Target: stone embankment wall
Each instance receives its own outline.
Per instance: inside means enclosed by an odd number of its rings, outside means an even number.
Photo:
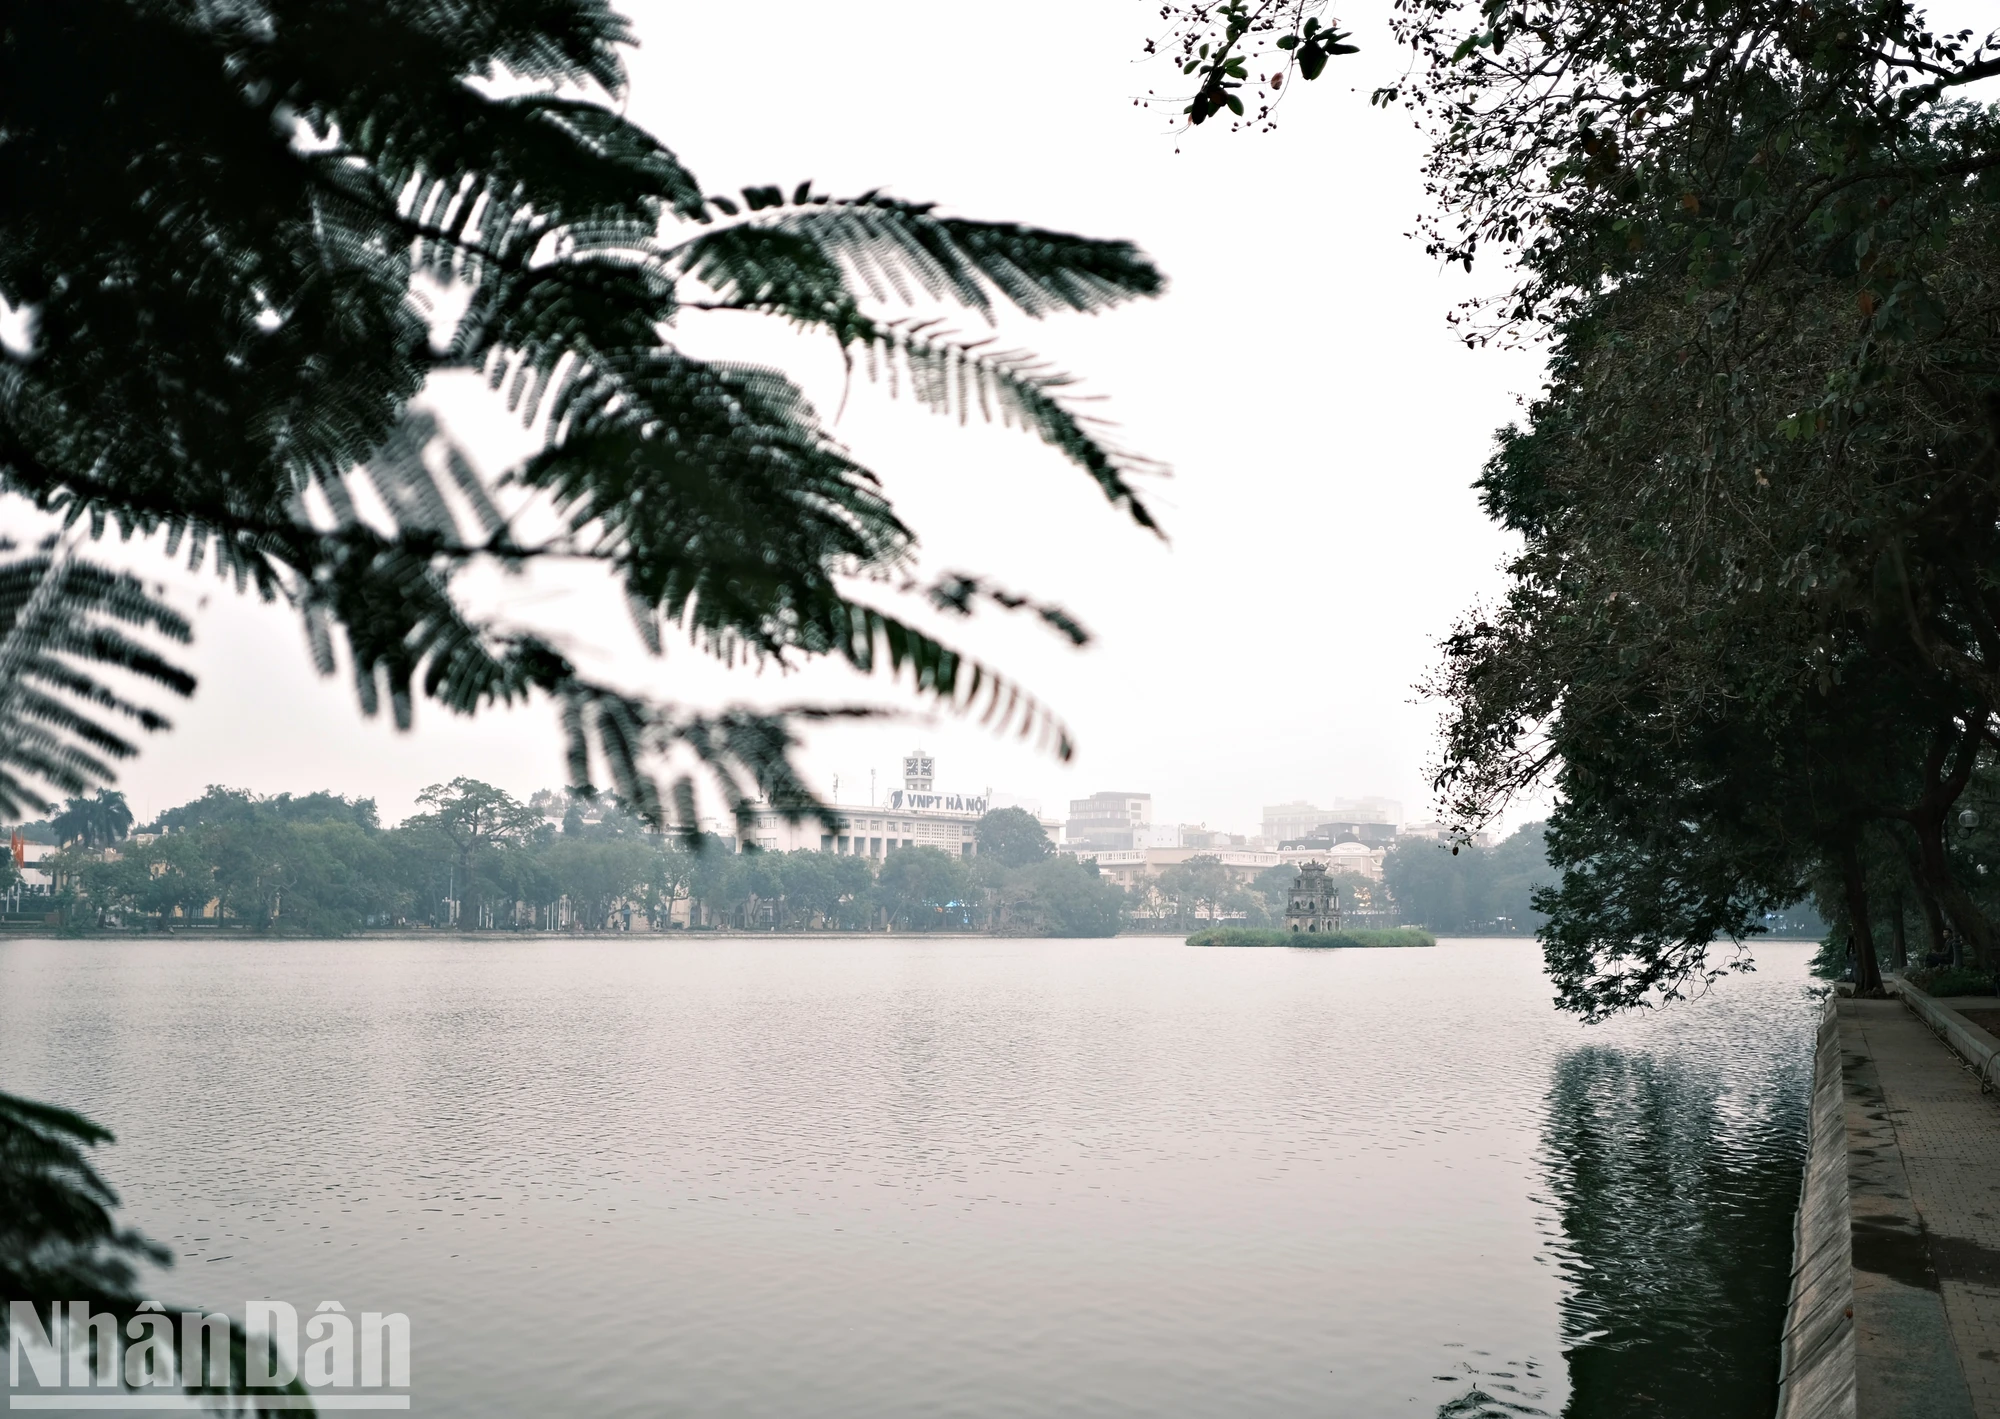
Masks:
[[[1807,1159],[1795,1233],[1792,1275],[1782,1355],[1778,1419],[1852,1419],[1856,1412],[1856,1356],[1853,1319],[1854,1281],[1848,1181],[1849,1149],[1840,1032],[1835,1000],[1827,1000],[1817,1036]]]

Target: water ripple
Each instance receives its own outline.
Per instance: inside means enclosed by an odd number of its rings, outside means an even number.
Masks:
[[[1762,1303],[1735,1293],[1717,1250],[1771,1219],[1771,1169],[1793,1168],[1803,1061],[1802,949],[1765,947],[1766,969],[1684,1009],[1587,1032],[1554,1014],[1531,942],[1449,943],[1429,952],[1191,951],[1174,941],[453,941],[0,943],[0,1087],[77,1106],[120,1134],[104,1163],[136,1222],[180,1253],[164,1298],[232,1302],[265,1294],[411,1314],[420,1404],[430,1414],[1070,1416],[1597,1413],[1591,1356],[1643,1351],[1646,1315],[1713,1332],[1711,1307]],[[1721,1337],[1698,1363],[1732,1359]]]

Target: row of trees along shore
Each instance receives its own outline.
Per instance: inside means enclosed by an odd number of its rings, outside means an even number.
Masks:
[[[224,925],[263,933],[326,936],[379,927],[454,927],[466,930],[605,930],[678,926],[805,930],[989,930],[1072,936],[1110,936],[1123,924],[1125,895],[1087,863],[1056,855],[1038,822],[1020,809],[996,809],[979,824],[979,855],[967,859],[919,846],[879,860],[809,851],[737,853],[725,839],[685,841],[615,804],[601,809],[566,793],[539,792],[525,803],[483,781],[460,778],[424,791],[418,812],[392,828],[381,825],[374,802],[326,792],[265,797],[217,786],[130,834],[132,815],[115,790],[75,800],[49,820],[24,825],[24,835],[60,844],[45,864],[59,882],[56,903],[72,925],[122,927]]]
[[[1213,855],[1199,854],[1129,891],[1102,879],[1091,860],[1058,855],[1034,816],[1015,808],[993,810],[979,822],[977,855],[963,859],[933,848],[907,848],[881,860],[811,851],[738,853],[723,839],[689,844],[615,805],[602,808],[546,790],[523,802],[487,783],[462,778],[425,790],[419,812],[392,828],[381,825],[374,802],[326,792],[263,797],[219,786],[135,829],[131,810],[115,790],[74,799],[50,819],[24,825],[25,835],[61,845],[47,863],[62,884],[56,902],[72,925],[131,929],[212,925],[272,934],[326,936],[395,927],[603,931],[676,927],[745,930],[961,930],[1090,937],[1126,930],[1182,931],[1223,921],[1263,927],[1280,923],[1296,867],[1279,864],[1244,882]],[[1539,925],[1529,897],[1549,877],[1538,824],[1528,825],[1491,849],[1468,846],[1455,856],[1431,841],[1403,841],[1389,852],[1381,882],[1348,873],[1331,879],[1347,908],[1365,920],[1400,920],[1458,934],[1518,934]]]

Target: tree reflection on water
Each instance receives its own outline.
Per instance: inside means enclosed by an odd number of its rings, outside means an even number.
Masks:
[[[1745,1049],[1742,1041],[1711,1036],[1678,1053],[1600,1047],[1575,1049],[1555,1062],[1548,1094],[1541,1148],[1550,1252],[1565,1281],[1560,1320],[1571,1390],[1564,1419],[1737,1419],[1765,1419],[1774,1409],[1793,1224],[1804,1156],[1805,1086],[1793,1051]],[[1465,1390],[1437,1410],[1438,1419],[1509,1419],[1547,1415],[1535,1366],[1474,1354],[1463,1363]]]
[[[1561,1231],[1551,1244],[1567,1283],[1561,1321],[1572,1392],[1565,1414],[1575,1419],[1610,1419],[1626,1415],[1766,1418],[1774,1408],[1792,1237],[1804,1152],[1804,1099],[1789,1068],[1745,1080],[1743,1059],[1689,1058],[1591,1046],[1566,1055],[1554,1066],[1542,1149],[1554,1221]]]

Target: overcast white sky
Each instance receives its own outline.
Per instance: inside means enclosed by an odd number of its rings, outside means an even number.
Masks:
[[[840,5],[638,3],[629,112],[675,148],[712,192],[808,178],[835,195],[881,187],[958,212],[1137,240],[1172,278],[1166,298],[1106,315],[1007,324],[1001,332],[1085,376],[1127,444],[1174,467],[1150,493],[1170,539],[1154,539],[1108,508],[1082,474],[1021,432],[958,425],[860,384],[837,431],[877,471],[921,537],[926,568],[974,569],[1066,604],[1098,634],[1096,645],[1076,653],[1023,625],[976,621],[961,639],[1035,690],[1073,725],[1081,749],[1071,766],[952,718],[826,731],[814,740],[809,762],[849,802],[864,800],[871,768],[887,788],[903,751],[920,741],[938,756],[941,788],[1037,796],[1050,809],[1102,787],[1153,793],[1157,818],[1254,832],[1262,803],[1385,793],[1420,818],[1435,715],[1412,691],[1455,613],[1498,587],[1504,539],[1482,519],[1470,488],[1492,439],[1538,376],[1530,357],[1462,348],[1444,315],[1474,288],[1462,273],[1440,271],[1406,235],[1422,200],[1409,118],[1367,107],[1366,91],[1401,65],[1376,16],[1346,16],[1365,49],[1286,102],[1276,135],[1172,134],[1131,97],[1179,76],[1134,62],[1156,12],[1145,3],[1023,1],[1001,8],[854,0]],[[322,788],[376,797],[393,822],[427,783],[467,773],[524,794],[563,777],[553,715],[546,706],[465,722],[423,705],[413,735],[360,718],[347,684],[315,677],[291,613],[182,578],[185,602],[203,596],[194,661],[203,688],[122,780],[143,818],[218,781],[267,793]],[[698,700],[856,694],[842,676],[721,677],[683,648],[651,668],[603,599],[542,589],[519,599],[596,662]],[[707,327],[686,332],[692,348],[747,352],[784,363],[829,414],[841,403],[840,365],[825,343]],[[462,430],[499,462],[521,437],[496,410]]]

